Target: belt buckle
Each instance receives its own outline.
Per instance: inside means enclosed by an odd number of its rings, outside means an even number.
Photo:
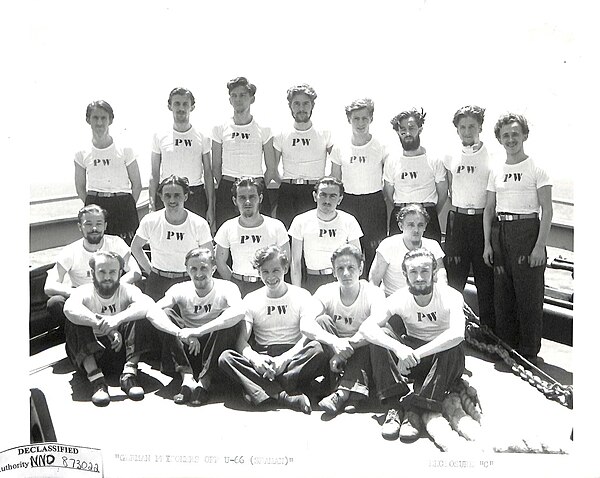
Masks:
[[[475,215],[476,213],[475,209],[473,208],[468,208],[467,211],[467,215]]]
[[[505,221],[511,221],[515,220],[515,216],[512,214],[504,214],[503,216]]]

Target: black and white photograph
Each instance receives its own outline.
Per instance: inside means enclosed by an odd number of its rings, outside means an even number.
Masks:
[[[593,445],[598,419],[591,355],[598,327],[594,312],[594,261],[579,254],[577,307],[574,300],[575,250],[595,252],[594,199],[596,164],[579,146],[594,137],[592,78],[592,12],[585,2],[434,0],[358,2],[276,1],[29,2],[3,5],[4,94],[7,181],[2,248],[9,260],[2,286],[5,316],[2,349],[3,393],[0,474],[7,477],[85,476],[112,477],[367,476],[371,474],[435,476],[600,476]]]

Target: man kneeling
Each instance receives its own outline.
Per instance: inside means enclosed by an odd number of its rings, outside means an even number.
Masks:
[[[289,267],[289,259],[278,246],[269,246],[256,251],[254,264],[265,286],[247,295],[243,300],[246,312],[237,345],[237,351],[227,350],[219,357],[219,365],[225,373],[242,386],[245,400],[255,406],[269,399],[274,399],[283,406],[310,414],[312,410],[309,398],[302,391],[316,377],[326,372],[327,358],[320,343],[316,341],[307,341],[300,332],[300,322],[307,317],[315,319],[320,310],[320,306],[307,290],[283,282]]]
[[[401,440],[411,441],[419,438],[418,419],[409,420],[413,413],[419,414],[423,409],[441,412],[441,404],[449,388],[463,374],[465,359],[461,344],[464,339],[465,320],[463,312],[463,297],[458,291],[443,284],[436,284],[435,277],[437,264],[434,255],[424,248],[407,252],[401,265],[409,287],[397,291],[386,299],[384,310],[371,315],[361,326],[360,331],[370,342],[381,347],[374,347],[371,356],[374,379],[378,393],[390,406],[381,432],[385,439],[396,439],[400,433]],[[401,317],[406,329],[406,335],[399,335],[385,326],[395,313]],[[414,380],[414,391],[410,394],[406,379]]]
[[[235,326],[244,316],[240,291],[237,285],[229,281],[213,278],[216,268],[216,262],[213,250],[208,248],[195,248],[188,252],[185,258],[186,271],[191,280],[176,284],[167,290],[165,296],[157,302],[157,306],[181,328],[177,336],[163,334],[164,351],[162,371],[170,375],[175,371],[181,373],[182,383],[180,392],[173,397],[176,404],[187,404],[198,406],[207,402],[209,388],[218,369],[218,359],[221,353],[235,345],[237,329]],[[188,346],[187,351],[184,345],[184,341]],[[178,312],[172,308],[178,307]]]
[[[157,315],[152,311],[156,306],[153,300],[131,284],[120,284],[124,264],[123,257],[113,252],[96,252],[89,261],[93,276],[93,283],[83,285],[75,289],[65,303],[64,312],[67,319],[65,323],[66,349],[71,362],[87,373],[87,377],[93,386],[92,402],[98,406],[108,405],[110,398],[104,376],[103,370],[108,373],[114,371],[124,363],[120,379],[121,389],[133,400],[141,400],[144,396],[144,391],[137,381],[137,366],[143,352],[147,352],[148,333],[152,326],[146,318]],[[178,329],[168,321],[152,318],[152,325],[166,332],[177,334]]]

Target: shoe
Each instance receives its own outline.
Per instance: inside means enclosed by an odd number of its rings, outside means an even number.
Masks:
[[[102,407],[107,406],[110,402],[110,397],[104,378],[96,379],[92,384],[94,391],[91,398],[93,404],[97,406]]]
[[[289,395],[284,391],[279,393],[277,399],[278,403],[279,403],[285,407],[310,415],[312,410],[309,398],[305,394],[293,395]]]
[[[400,426],[399,434],[400,440],[405,443],[410,443],[416,441],[420,436],[420,430],[415,425],[416,419],[410,416],[415,412],[409,411],[405,413],[405,416]]]
[[[173,399],[174,403],[180,405],[185,404],[189,402],[192,395],[192,391],[190,387],[186,385],[182,385],[179,393],[174,396]]]
[[[131,400],[138,401],[144,399],[144,391],[142,387],[138,384],[136,374],[126,373],[121,375],[120,380],[120,384],[121,388],[128,396]]]
[[[394,440],[398,438],[400,429],[400,426],[403,415],[401,411],[395,408],[390,408],[387,413],[381,432],[383,438],[387,440]]]
[[[318,404],[321,409],[326,413],[332,414],[336,414],[340,412],[343,408],[345,402],[340,395],[336,391],[321,400]]]
[[[208,391],[200,386],[198,386],[192,391],[190,403],[190,406],[200,406],[208,402]]]
[[[361,403],[357,400],[353,400],[351,399],[346,402],[346,403],[344,407],[344,412],[350,414],[354,413],[358,411],[359,403]]]

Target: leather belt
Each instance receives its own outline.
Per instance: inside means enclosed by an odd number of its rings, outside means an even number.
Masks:
[[[312,275],[329,275],[333,273],[333,269],[331,268],[327,268],[319,270],[308,269],[307,267],[307,274]]]
[[[525,219],[533,219],[538,218],[538,213],[522,214],[501,213],[497,213],[497,217],[499,221],[511,221]]]
[[[91,191],[87,191],[87,195],[99,197],[107,197],[124,196],[128,195],[131,193],[125,192],[105,192]]]
[[[479,215],[483,214],[484,210],[484,208],[462,208],[454,206],[449,206],[449,210],[462,214],[471,215]]]
[[[394,207],[404,207],[413,204],[418,204],[425,208],[430,207],[436,207],[436,204],[431,202],[422,203],[420,202],[406,202],[402,203],[396,203],[395,202]]]
[[[239,178],[227,175],[222,175],[221,178],[222,180],[226,180],[235,183]],[[264,179],[262,176],[252,176],[249,175],[244,177],[251,177],[255,179],[265,180]]]
[[[164,271],[154,268],[156,267],[151,267],[151,271],[161,277],[169,278],[171,279],[187,277],[188,276],[187,272],[172,272]]]
[[[318,180],[308,179],[297,178],[293,179],[282,179],[281,182],[296,185],[312,185],[316,184]]]
[[[259,281],[260,279],[259,277],[253,276],[248,276],[235,273],[232,272],[231,277],[232,277],[240,281],[247,282],[255,283]]]

